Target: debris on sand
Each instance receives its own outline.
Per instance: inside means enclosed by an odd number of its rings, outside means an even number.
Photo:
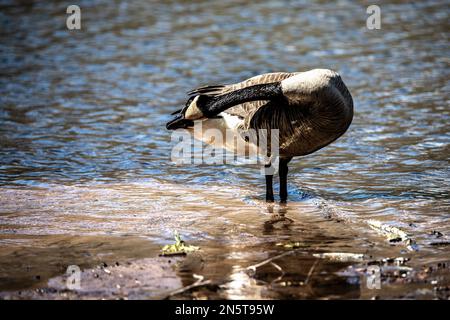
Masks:
[[[318,258],[327,259],[334,261],[347,262],[359,262],[371,257],[369,257],[363,254],[352,253],[334,252],[330,252],[328,253],[319,253],[313,254],[313,256]]]
[[[430,235],[437,237],[435,238],[440,238],[444,236],[443,233],[440,232],[436,230],[432,230],[430,233]]]
[[[280,243],[276,243],[276,246],[281,246],[288,249],[295,249],[303,247],[307,247],[308,246],[304,243],[296,241],[290,241],[286,243],[278,242]]]
[[[450,245],[450,241],[444,240],[443,241],[439,241],[431,242],[430,245],[433,246],[445,246]]]
[[[386,236],[390,242],[401,242],[405,243],[408,250],[417,252],[418,248],[415,242],[407,233],[400,229],[394,226],[388,225],[376,220],[368,220],[367,223],[371,228],[380,233]]]
[[[167,245],[164,246],[161,251],[161,256],[162,256],[185,255],[190,252],[193,252],[199,250],[200,248],[196,246],[188,245],[183,241],[177,231],[175,233],[175,244]]]
[[[173,291],[167,295],[164,299],[169,299],[172,297],[188,292],[193,289],[203,287],[208,287],[214,291],[220,290],[219,289],[219,285],[215,284],[210,280],[204,280],[204,276],[195,274],[193,274],[193,278],[197,280],[192,284]]]

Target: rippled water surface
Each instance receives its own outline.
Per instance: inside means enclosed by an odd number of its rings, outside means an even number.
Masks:
[[[87,267],[104,260],[131,259],[156,256],[161,246],[172,241],[173,231],[178,230],[189,243],[201,246],[204,260],[201,269],[179,272],[187,285],[195,272],[211,279],[225,279],[227,298],[370,298],[376,295],[398,297],[408,295],[433,297],[433,286],[387,282],[380,291],[367,290],[363,280],[348,274],[351,264],[318,259],[312,254],[328,252],[364,253],[375,259],[405,256],[411,259],[408,265],[416,271],[428,264],[450,261],[449,158],[449,5],[445,0],[410,4],[402,2],[381,3],[382,23],[381,30],[366,29],[366,4],[343,0],[336,4],[325,1],[164,1],[78,1],[82,12],[82,31],[68,31],[65,26],[67,4],[59,1],[0,1],[0,291],[33,287],[64,271],[69,263]],[[288,206],[264,204],[264,180],[255,165],[176,166],[170,162],[171,138],[164,126],[169,114],[185,103],[187,91],[200,85],[236,82],[263,72],[308,70],[317,67],[338,70],[354,98],[355,116],[349,131],[335,143],[313,154],[290,162]],[[239,270],[287,251],[276,243],[300,242],[299,252],[276,260],[285,273],[282,280],[267,286],[280,275],[276,267],[267,265],[252,278]],[[410,251],[406,242],[393,242],[367,224],[370,219],[403,230],[418,246]],[[281,213],[293,221],[281,225],[270,222]],[[308,278],[309,287],[288,284]],[[442,285],[449,285],[449,276],[436,280]]]

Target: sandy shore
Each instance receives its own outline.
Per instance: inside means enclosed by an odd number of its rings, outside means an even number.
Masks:
[[[68,289],[68,274],[54,277],[48,280],[47,285],[38,288],[0,293],[0,299],[13,300],[27,299],[64,300],[81,299],[85,300],[96,299],[227,299],[226,291],[227,285],[224,281],[220,283],[199,278],[193,280],[189,283],[184,283],[178,271],[193,258],[189,257],[160,257],[121,262],[117,262],[112,265],[103,263],[95,267],[81,270],[79,288]],[[381,286],[385,288],[389,287],[389,294],[374,295],[361,285],[360,299],[441,299],[446,300],[450,299],[450,285],[444,285],[450,278],[450,265],[442,263],[422,267],[419,271],[404,272],[410,268],[403,266],[394,266],[392,261],[386,262],[381,262],[382,271]],[[374,261],[369,263],[357,264],[348,267],[344,273],[362,274],[366,273],[366,268],[374,265]],[[407,284],[416,289],[409,291],[395,290]],[[263,275],[257,271],[252,277],[259,278]],[[267,288],[272,287],[268,283]],[[292,290],[296,286],[292,284]]]
[[[181,280],[176,274],[174,265],[178,259],[156,258],[147,258],[139,260],[120,263],[118,262],[113,265],[109,265],[103,264],[93,268],[87,269],[81,271],[80,284],[79,289],[70,290],[67,285],[68,275],[62,275],[50,279],[46,287],[30,290],[7,292],[0,293],[0,298],[5,299],[107,299],[162,299],[166,297],[173,291],[182,287]]]

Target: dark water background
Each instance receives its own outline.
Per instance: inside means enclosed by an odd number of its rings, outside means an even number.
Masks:
[[[155,256],[162,245],[170,242],[175,229],[188,241],[204,248],[205,262],[200,272],[210,278],[229,279],[229,297],[372,297],[375,293],[363,289],[364,285],[340,274],[349,264],[320,261],[313,292],[298,288],[275,288],[255,283],[236,270],[282,252],[275,244],[281,241],[300,241],[305,245],[303,255],[294,255],[283,260],[291,278],[304,279],[314,261],[313,252],[340,252],[367,253],[376,258],[407,255],[416,269],[430,263],[449,260],[449,246],[432,244],[438,231],[446,237],[450,234],[449,161],[449,5],[448,1],[426,1],[412,4],[401,1],[380,2],[382,22],[381,30],[366,29],[367,2],[289,1],[233,1],[78,1],[82,15],[82,31],[67,31],[65,10],[70,3],[63,1],[0,1],[0,290],[11,290],[40,284],[33,276],[39,273],[42,281],[65,270],[68,263],[86,267],[105,259],[130,259]],[[169,113],[185,103],[186,91],[204,84],[236,82],[260,73],[278,71],[300,71],[325,67],[339,71],[354,97],[355,117],[349,131],[335,143],[312,155],[292,161],[290,173],[290,201],[286,207],[268,207],[263,203],[264,183],[257,167],[224,165],[176,167],[168,160],[173,144],[164,126]],[[410,253],[400,244],[393,244],[364,224],[369,218],[403,229],[418,243],[420,251]],[[281,211],[295,222],[284,228],[266,228],[271,215]],[[381,292],[393,296],[416,291],[415,285],[387,285]],[[324,205],[332,208],[348,222],[344,224],[328,217]],[[426,287],[425,296],[432,296],[431,288]],[[181,274],[189,283],[190,274]]]

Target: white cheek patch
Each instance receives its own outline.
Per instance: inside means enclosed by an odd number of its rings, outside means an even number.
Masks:
[[[198,109],[197,102],[200,96],[196,96],[187,109],[184,116],[185,116],[185,119],[190,120],[194,120],[201,119],[203,116],[203,114],[199,108]]]

